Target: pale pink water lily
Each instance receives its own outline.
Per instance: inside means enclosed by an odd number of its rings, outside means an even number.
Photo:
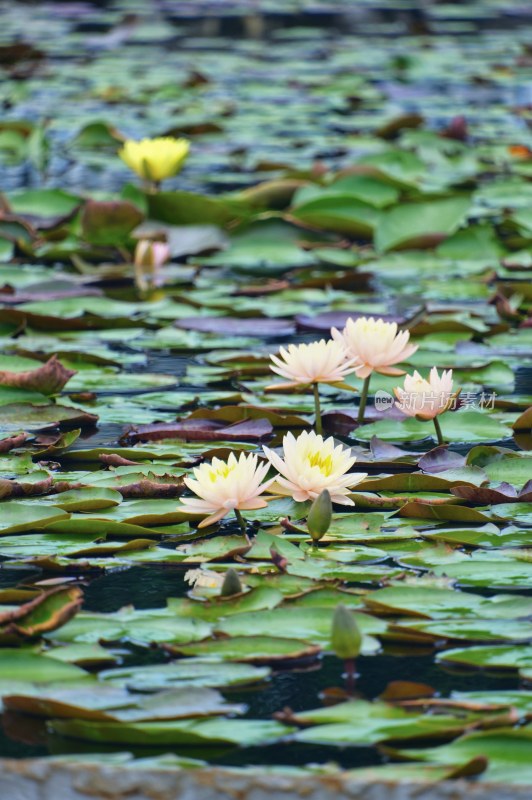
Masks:
[[[362,317],[355,320],[349,317],[342,331],[332,327],[331,332],[333,339],[343,344],[349,357],[356,359],[359,365],[356,370],[357,376],[365,379],[374,371],[386,375],[402,375],[404,371],[392,366],[408,359],[419,347],[408,342],[410,335],[408,331],[398,331],[397,323],[387,322],[379,318]]]
[[[269,463],[259,464],[257,455],[241,453],[238,460],[232,452],[226,461],[214,457],[212,462],[202,464],[193,470],[194,478],[185,478],[184,483],[197,496],[192,498],[182,497],[181,502],[187,507],[183,510],[193,513],[206,515],[199,525],[200,528],[214,524],[233,510],[241,523],[240,511],[267,507],[267,501],[261,496],[274,479],[261,483],[269,469]]]
[[[397,323],[390,323],[378,318],[372,318],[361,317],[356,320],[348,318],[342,331],[332,327],[331,333],[334,340],[344,345],[349,357],[356,359],[357,366],[356,371],[357,376],[364,379],[360,399],[358,415],[358,423],[363,424],[371,376],[374,371],[387,375],[401,375],[405,372],[393,366],[411,356],[417,349],[416,345],[409,344],[409,331],[398,331]]]
[[[430,371],[429,380],[424,379],[416,370],[413,375],[406,374],[403,387],[396,387],[394,391],[397,400],[396,405],[405,415],[423,420],[433,420],[437,435],[438,442],[443,444],[443,437],[440,425],[437,417],[452,407],[460,390],[453,391],[453,370],[442,371],[441,376],[434,366]]]
[[[169,246],[166,242],[154,241],[146,239],[142,239],[137,242],[134,257],[134,264],[154,269],[165,264],[170,259],[170,250]]]
[[[341,384],[346,376],[354,372],[356,360],[348,356],[345,346],[341,343],[331,340],[326,341],[322,339],[313,343],[296,345],[290,344],[287,348],[281,347],[278,355],[270,355],[273,364],[270,368],[274,372],[288,381],[284,383],[271,385],[267,389],[282,389],[321,383],[336,384]]]
[[[274,468],[280,473],[270,490],[282,495],[289,496],[299,502],[316,499],[324,489],[328,490],[334,503],[346,505],[354,505],[353,501],[347,496],[352,488],[366,477],[365,473],[347,473],[357,460],[350,450],[336,444],[332,436],[325,440],[322,436],[313,432],[304,431],[296,439],[290,431],[285,435],[283,441],[283,457],[267,447],[263,447],[264,451]]]
[[[159,269],[168,261],[171,255],[169,246],[166,242],[153,241],[146,239],[142,239],[137,242],[134,255],[135,279],[137,284],[140,289],[147,289],[149,284],[157,285]]]
[[[454,397],[453,390],[453,375],[452,370],[443,371],[439,376],[437,369],[433,366],[428,380],[424,379],[416,370],[412,375],[406,374],[403,387],[398,387],[394,390],[397,400],[396,405],[405,415],[427,420],[445,412],[452,406]]]

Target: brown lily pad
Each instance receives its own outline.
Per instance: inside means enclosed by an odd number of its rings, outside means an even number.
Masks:
[[[28,602],[0,614],[0,642],[5,645],[21,639],[32,638],[54,630],[65,624],[80,610],[83,598],[81,589],[74,587],[61,587],[48,592],[44,592]]]
[[[28,438],[28,434],[26,433],[15,434],[15,435],[6,437],[0,440],[0,453],[5,453],[9,451],[22,445]]]
[[[128,201],[114,201],[106,202],[90,200],[85,205],[81,217],[81,221],[84,237],[93,244],[100,245],[119,245],[125,242],[132,231],[143,221],[144,217],[137,207]]]
[[[456,496],[464,499],[469,503],[473,505],[486,506],[492,504],[496,504],[512,502],[532,502],[532,480],[529,480],[522,488],[519,492],[513,485],[504,482],[493,488],[461,485],[451,488],[451,492]]]
[[[184,439],[190,441],[217,441],[221,440],[236,441],[259,441],[271,435],[274,427],[266,419],[244,420],[230,425],[226,425],[216,420],[204,419],[188,419],[173,423],[159,423],[151,425],[138,426],[127,431],[121,441],[129,444],[144,441],[156,441],[164,439]]]

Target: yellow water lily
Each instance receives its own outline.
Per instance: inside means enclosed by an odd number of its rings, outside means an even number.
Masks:
[[[332,436],[325,440],[322,436],[313,432],[304,431],[296,439],[290,431],[285,435],[283,441],[283,458],[267,447],[263,447],[264,452],[274,467],[280,474],[270,490],[289,497],[299,502],[315,499],[327,488],[333,502],[345,505],[354,505],[353,501],[348,496],[350,489],[367,477],[365,473],[347,473],[356,461],[356,457],[351,455],[351,450],[336,444]]]
[[[146,138],[139,141],[133,140],[127,140],[119,151],[119,155],[126,165],[140,177],[147,181],[158,183],[177,174],[180,170],[189,152],[190,146],[188,140],[169,137],[158,137],[156,138]]]
[[[261,483],[269,469],[269,463],[259,464],[257,455],[241,453],[238,460],[232,452],[226,461],[216,458],[209,463],[204,463],[193,470],[194,478],[185,478],[184,483],[197,496],[192,498],[182,497],[182,503],[187,507],[183,510],[193,513],[206,515],[198,527],[202,528],[214,524],[233,510],[242,527],[243,523],[240,511],[267,507],[267,502],[261,496],[274,479]]]
[[[356,369],[357,376],[364,379],[360,400],[358,418],[359,425],[363,423],[371,375],[373,371],[386,375],[401,375],[405,373],[394,365],[406,360],[418,349],[417,345],[409,344],[409,331],[399,331],[396,323],[387,322],[380,318],[366,317],[361,317],[355,320],[348,318],[342,331],[332,327],[331,334],[333,339],[345,347],[349,357],[356,359],[358,365]]]

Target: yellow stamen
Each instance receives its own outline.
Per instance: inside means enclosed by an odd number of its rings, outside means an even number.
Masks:
[[[317,451],[309,455],[308,460],[310,466],[314,467],[318,467],[322,474],[329,476],[332,471],[332,459],[331,455],[325,457],[318,451]]]

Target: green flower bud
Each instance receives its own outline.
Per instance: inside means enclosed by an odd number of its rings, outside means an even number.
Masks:
[[[341,604],[336,607],[334,614],[332,623],[331,646],[333,651],[337,657],[343,660],[348,660],[355,659],[360,653],[362,641],[362,636],[353,613],[345,606]]]
[[[307,519],[307,526],[310,534],[314,542],[318,541],[322,538],[329,528],[332,520],[332,503],[329,491],[325,488],[313,502],[310,508]]]
[[[233,569],[229,568],[225,575],[221,590],[221,596],[231,596],[242,592],[243,588],[237,572]]]

